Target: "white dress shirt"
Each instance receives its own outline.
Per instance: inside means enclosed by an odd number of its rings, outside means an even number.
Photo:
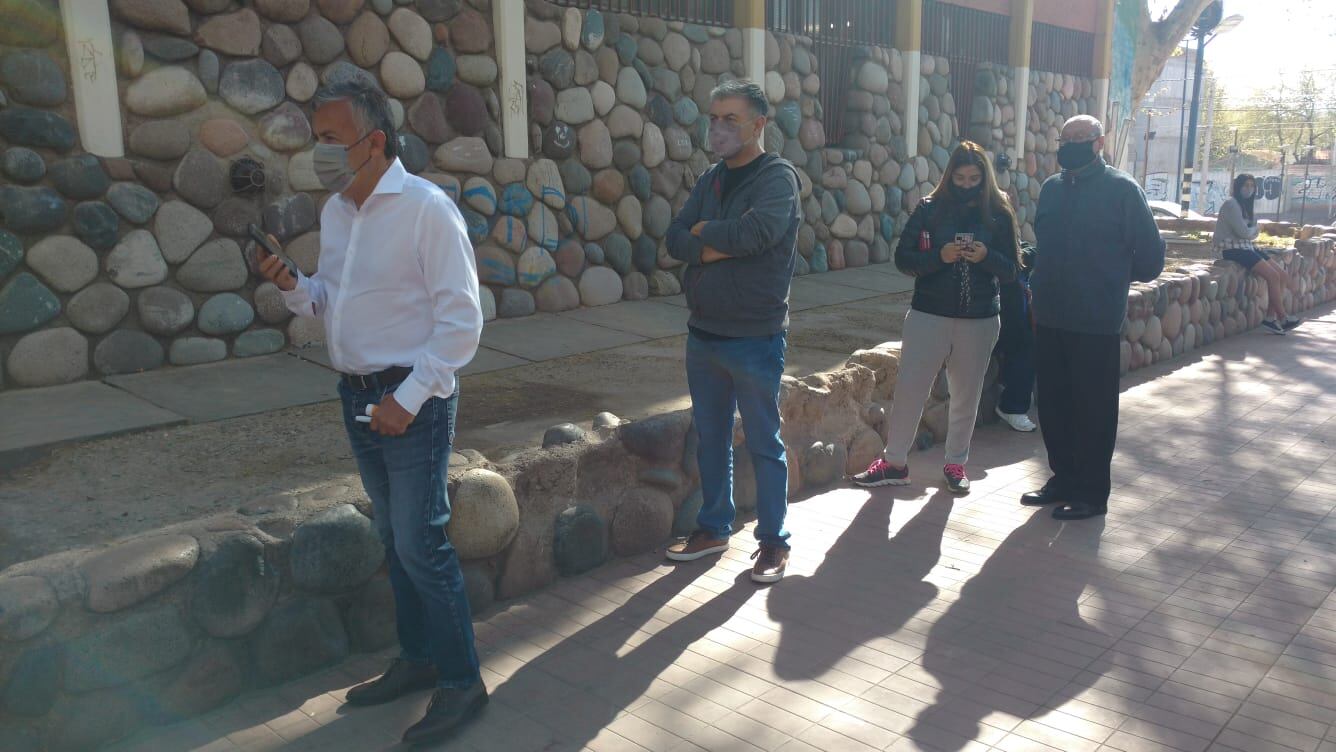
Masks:
[[[483,325],[475,258],[460,209],[436,184],[409,174],[396,158],[360,209],[341,193],[330,197],[321,212],[319,268],[313,278],[299,274],[296,289],[283,294],[288,308],[296,314],[322,318],[332,367],[343,373],[366,375],[397,366],[412,367],[412,374],[395,390],[395,401],[415,416],[427,398],[453,396],[457,387],[456,372],[475,357]]]

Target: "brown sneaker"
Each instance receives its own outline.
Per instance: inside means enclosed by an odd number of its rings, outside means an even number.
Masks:
[[[727,538],[717,538],[704,530],[696,530],[685,539],[668,547],[666,553],[666,558],[672,561],[683,562],[693,561],[710,555],[726,551],[730,545]]]
[[[752,581],[759,583],[772,583],[777,582],[783,578],[789,556],[789,549],[780,547],[761,544],[757,551],[752,554],[751,558],[756,560],[751,575]]]

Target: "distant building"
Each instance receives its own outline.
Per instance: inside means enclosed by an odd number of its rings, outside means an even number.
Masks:
[[[1170,58],[1162,72],[1147,94],[1134,118],[1127,140],[1121,168],[1139,179],[1151,200],[1177,201],[1179,196],[1178,186],[1186,137],[1197,51],[1190,48],[1182,54]],[[1199,125],[1199,139],[1205,133]]]

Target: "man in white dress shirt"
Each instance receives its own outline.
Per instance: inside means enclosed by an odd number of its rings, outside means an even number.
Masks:
[[[461,212],[438,186],[408,173],[397,157],[398,142],[387,97],[372,85],[350,81],[322,89],[314,99],[315,169],[322,184],[333,193],[322,210],[319,267],[313,278],[293,272],[274,255],[260,261],[261,274],[278,285],[293,313],[323,319],[331,363],[339,372],[344,422],[385,549],[395,603],[401,654],[381,677],[349,690],[346,701],[357,706],[384,703],[414,691],[436,688],[424,719],[405,732],[404,742],[423,743],[440,739],[478,712],[488,699],[480,676],[470,612],[458,557],[444,530],[451,514],[445,483],[457,407],[457,372],[475,356],[483,323],[474,258]],[[374,406],[370,423],[356,421]]]

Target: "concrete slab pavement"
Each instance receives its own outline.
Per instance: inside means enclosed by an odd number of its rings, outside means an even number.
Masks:
[[[158,406],[129,393],[98,382],[83,382],[42,389],[14,390],[0,393],[0,466],[4,466],[8,454],[73,440],[104,437],[137,430],[175,425],[187,421],[185,416]]]
[[[670,567],[657,552],[615,562],[478,615],[474,626],[491,703],[482,716],[441,748],[466,752],[626,751],[689,752],[910,752],[1333,752],[1336,748],[1336,568],[1330,561],[1336,538],[1336,316],[1329,311],[1288,337],[1246,334],[1127,379],[1109,517],[1065,524],[1016,500],[1047,477],[1041,438],[990,425],[976,433],[971,460],[972,495],[955,499],[940,490],[941,448],[911,457],[914,484],[900,489],[836,489],[790,504],[788,523],[795,545],[786,578],[759,588],[746,579],[752,543],[748,528],[721,557]],[[398,736],[426,710],[425,692],[375,709],[343,706],[345,689],[381,672],[395,653],[360,656],[291,684],[246,695],[206,716],[134,737],[114,752],[274,749],[362,752],[399,749]]]
[[[331,400],[337,398],[336,381],[328,369],[284,353],[274,355],[182,368],[165,369],[138,374],[108,377],[106,383],[195,422],[204,422],[265,412],[282,408]]]

